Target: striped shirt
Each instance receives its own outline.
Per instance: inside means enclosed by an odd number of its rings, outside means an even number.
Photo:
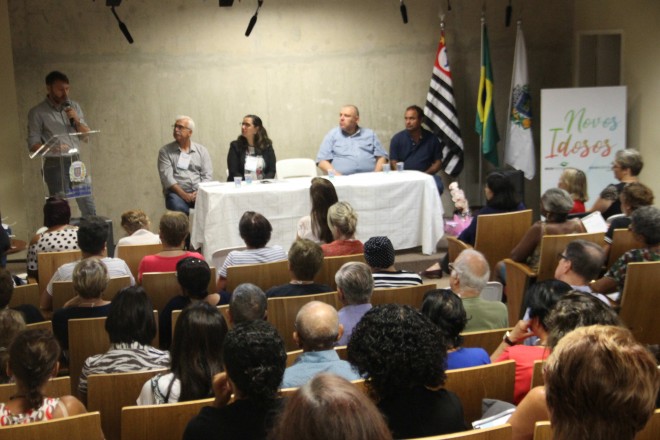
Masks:
[[[137,342],[130,343],[115,343],[111,344],[110,348],[106,353],[92,356],[86,359],[83,366],[81,374],[78,388],[81,393],[87,393],[87,379],[90,375],[140,371],[168,368],[170,364],[170,357],[169,352],[159,350],[148,345],[142,345]]]
[[[245,265],[249,264],[268,263],[287,259],[287,255],[280,246],[274,246],[255,249],[249,249],[238,251],[233,251],[228,254],[223,265],[219,271],[219,275],[225,278],[227,277],[227,268],[231,266]]]
[[[389,288],[409,286],[413,286],[422,284],[422,278],[417,274],[401,270],[394,272],[388,272],[382,271],[373,273],[374,284],[374,288]]]

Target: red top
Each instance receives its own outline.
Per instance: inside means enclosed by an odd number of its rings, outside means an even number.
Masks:
[[[569,213],[569,214],[578,213],[583,213],[587,210],[586,209],[583,201],[578,200],[574,200],[574,205],[572,209]]]
[[[530,390],[533,373],[534,362],[538,360],[544,360],[549,356],[550,351],[547,347],[535,346],[515,345],[517,346],[508,347],[496,361],[499,362],[513,359],[516,363],[514,391],[514,404],[518,405],[520,402]]]
[[[204,260],[204,257],[198,253],[188,251],[182,255],[170,257],[168,257],[157,255],[149,255],[144,257],[139,264],[138,273],[138,279],[140,283],[142,280],[142,274],[146,272],[172,272],[176,271],[176,264],[182,259],[188,257],[195,257]]]
[[[359,254],[363,253],[364,251],[363,243],[358,240],[336,240],[330,243],[321,245],[325,257],[337,256],[341,256]]]

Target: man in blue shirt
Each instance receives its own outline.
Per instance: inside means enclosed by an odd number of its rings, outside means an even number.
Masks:
[[[435,180],[440,194],[444,191],[444,186],[440,177],[436,173],[440,170],[442,154],[440,141],[436,136],[429,131],[422,128],[422,124],[423,110],[418,106],[414,105],[407,108],[404,116],[406,129],[394,135],[390,144],[390,163],[393,169],[396,169],[397,162],[405,162],[404,166],[406,170],[417,170],[432,175]]]
[[[318,167],[327,173],[333,169],[335,175],[350,174],[375,171],[381,171],[387,159],[387,155],[375,133],[369,129],[358,126],[359,118],[359,111],[355,105],[345,105],[340,112],[339,126],[332,129],[325,137],[322,143],[316,160]]]

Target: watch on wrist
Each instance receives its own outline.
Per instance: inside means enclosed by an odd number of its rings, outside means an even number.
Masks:
[[[516,345],[517,344],[510,339],[511,332],[509,331],[507,331],[503,337],[503,343],[504,341],[507,345],[512,346]]]

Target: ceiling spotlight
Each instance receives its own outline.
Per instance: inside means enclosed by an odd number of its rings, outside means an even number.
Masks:
[[[134,41],[127,27],[120,19],[115,11],[115,7],[120,5],[122,0],[106,0],[106,6],[110,6],[112,13],[117,21],[117,22],[122,33],[125,37],[129,44],[133,44]]]
[[[250,21],[246,31],[245,34],[246,37],[249,37],[257,21],[258,13],[263,4],[263,0],[258,0],[258,5],[256,10]]]
[[[234,0],[219,0],[219,7],[229,7],[233,6]]]
[[[405,3],[404,5],[404,0],[400,0],[400,10],[402,18],[404,24],[407,24],[408,22],[407,9]]]

